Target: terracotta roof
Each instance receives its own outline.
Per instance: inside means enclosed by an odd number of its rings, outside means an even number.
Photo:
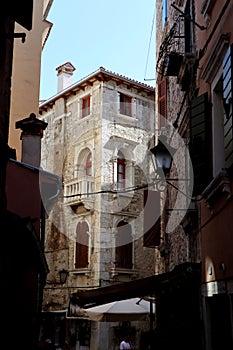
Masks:
[[[68,62],[65,63],[57,67],[56,70],[58,70],[63,67],[67,67],[73,70],[73,71],[77,69],[72,65],[72,63],[68,61]]]
[[[130,86],[134,87],[139,90],[143,91],[143,90],[150,94],[154,94],[155,87],[138,81],[117,73],[111,71],[101,66],[97,70],[61,91],[55,95],[50,98],[46,100],[41,101],[40,105],[39,105],[41,109],[45,108],[50,105],[53,105],[54,101],[63,96],[67,96],[75,93],[77,90],[82,89],[84,90],[85,86],[89,85],[93,85],[94,81],[98,80],[101,81],[115,80],[118,85],[123,83]],[[60,67],[65,65],[63,63]]]

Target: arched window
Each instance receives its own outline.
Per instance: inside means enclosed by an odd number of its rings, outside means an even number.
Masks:
[[[124,268],[131,269],[132,267],[132,247],[133,249],[132,240],[132,239],[131,225],[124,221],[120,221],[117,226],[117,230],[115,244],[115,263],[116,268]]]
[[[75,264],[75,268],[87,268],[88,266],[88,252],[89,238],[88,233],[89,229],[87,223],[85,222],[81,222],[77,224],[76,235],[76,247]]]
[[[85,170],[86,168],[86,175],[88,176],[92,176],[92,156],[91,152],[89,152],[86,159]]]
[[[119,189],[123,189],[125,188],[126,170],[126,161],[122,152],[120,151],[118,152],[117,161],[117,188]]]

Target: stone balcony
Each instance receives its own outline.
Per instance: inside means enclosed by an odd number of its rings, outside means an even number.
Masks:
[[[76,205],[80,203],[83,203],[89,205],[94,202],[94,197],[93,193],[94,189],[94,178],[91,176],[84,176],[82,177],[74,178],[64,183],[64,202],[67,204],[72,205]]]

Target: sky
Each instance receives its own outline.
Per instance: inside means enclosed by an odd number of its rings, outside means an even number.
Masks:
[[[108,70],[128,77],[153,86],[155,85],[155,25],[154,21],[155,15],[155,0],[54,0],[52,6],[48,15],[47,20],[53,23],[52,29],[42,52],[40,92],[40,100],[44,100],[54,96],[57,92],[57,67],[69,61],[76,68],[72,78],[73,84],[95,71],[101,66]]]

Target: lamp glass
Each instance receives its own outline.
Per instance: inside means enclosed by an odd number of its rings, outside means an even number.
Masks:
[[[59,271],[60,281],[61,284],[64,284],[65,283],[68,276],[69,272],[63,268],[63,269]]]
[[[162,169],[166,174],[170,170],[172,162],[172,156],[170,152],[168,150],[163,144],[160,140],[159,140],[157,145],[150,150],[154,157],[156,162],[156,166],[158,169]]]

